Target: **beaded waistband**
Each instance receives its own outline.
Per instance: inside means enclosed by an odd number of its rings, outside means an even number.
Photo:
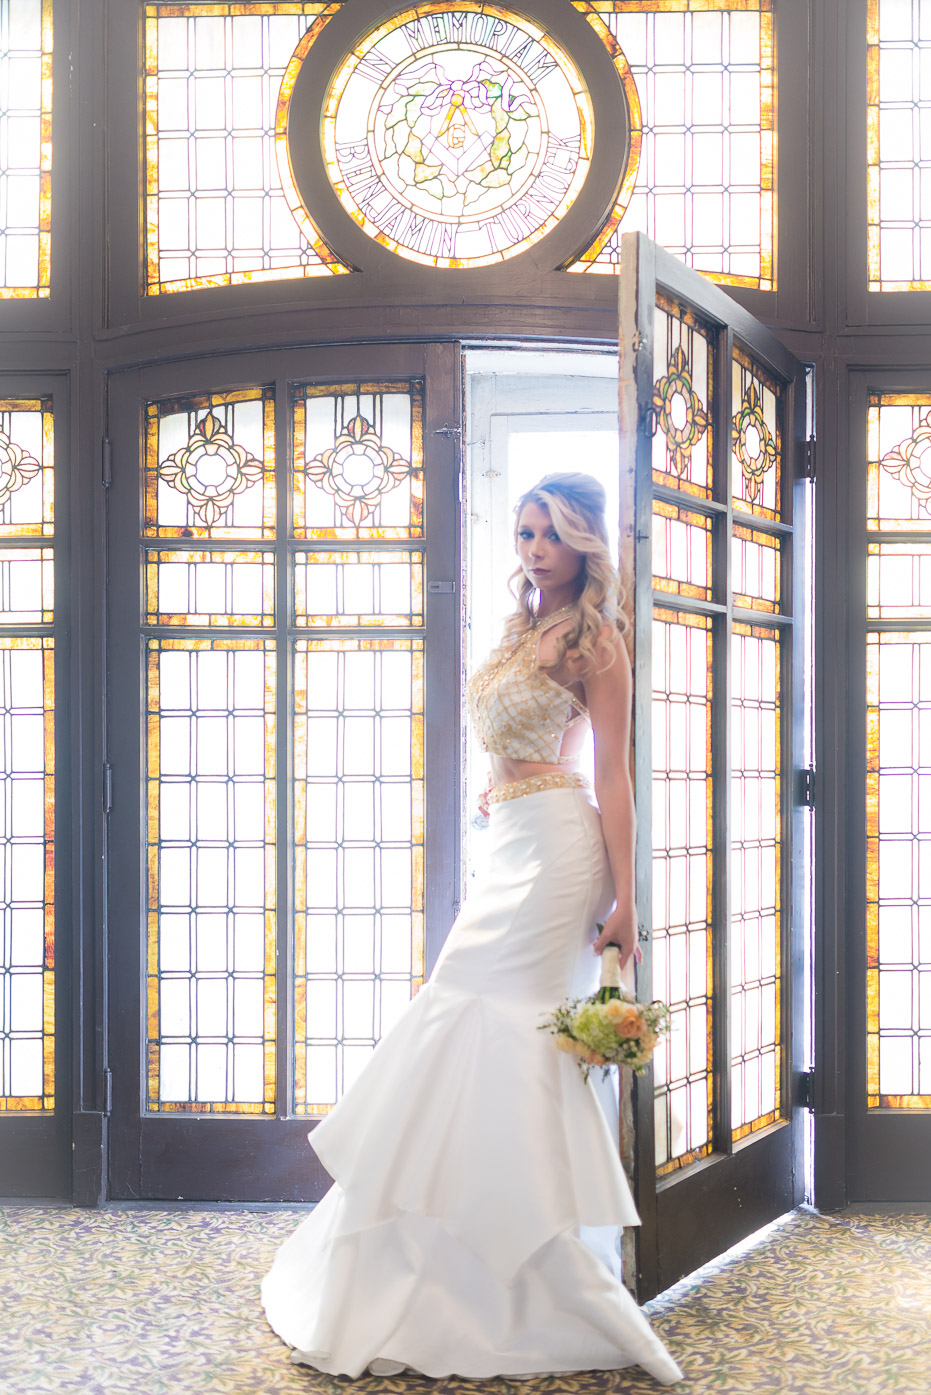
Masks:
[[[560,772],[550,772],[529,777],[494,787],[489,791],[488,798],[489,805],[510,800],[541,791],[556,788],[572,788],[589,789],[590,785],[586,777],[578,773]]]

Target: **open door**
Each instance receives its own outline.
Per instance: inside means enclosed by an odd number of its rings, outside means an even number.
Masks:
[[[633,1163],[642,1227],[636,1244],[639,1297],[646,1299],[798,1203],[803,1195],[803,1129],[797,1084],[802,1063],[805,902],[802,869],[794,865],[793,847],[803,848],[804,812],[795,806],[795,767],[803,763],[803,555],[804,487],[800,465],[806,419],[804,370],[767,330],[716,287],[638,233],[624,236],[620,293],[621,549],[634,619],[635,773],[639,815],[637,890],[644,954],[637,994],[670,1003],[674,1024],[649,1073],[635,1082]]]

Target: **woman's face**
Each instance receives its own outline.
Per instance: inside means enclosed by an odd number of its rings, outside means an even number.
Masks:
[[[576,581],[583,566],[583,555],[562,542],[554,526],[549,511],[531,501],[524,506],[519,516],[517,530],[517,552],[520,563],[531,584],[542,591],[558,592],[563,589],[574,594]]]

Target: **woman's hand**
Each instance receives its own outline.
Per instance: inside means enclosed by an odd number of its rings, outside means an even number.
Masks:
[[[607,918],[601,931],[593,945],[594,952],[600,956],[608,944],[616,944],[619,949],[619,961],[622,969],[628,962],[633,954],[636,963],[642,962],[642,953],[637,942],[638,932],[638,920],[636,906],[632,900],[623,906],[616,907]]]

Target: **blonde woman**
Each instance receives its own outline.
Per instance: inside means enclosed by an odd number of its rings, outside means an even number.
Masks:
[[[490,784],[482,802],[490,814],[488,870],[456,921],[430,979],[334,1111],[312,1132],[311,1143],[336,1184],[279,1252],[262,1288],[269,1324],[293,1348],[292,1359],[332,1374],[394,1374],[407,1369],[435,1378],[523,1377],[639,1364],[664,1385],[682,1375],[619,1280],[613,1242],[620,1227],[639,1223],[615,1144],[592,1086],[538,1023],[566,995],[591,992],[601,950],[615,942],[623,965],[637,952],[633,874],[635,823],[629,768],[631,671],[622,635],[618,575],[610,558],[601,485],[585,474],[547,475],[516,508],[517,604],[498,647],[469,681],[469,705],[479,742],[490,755]],[[595,739],[595,796],[575,767],[589,724]]]

